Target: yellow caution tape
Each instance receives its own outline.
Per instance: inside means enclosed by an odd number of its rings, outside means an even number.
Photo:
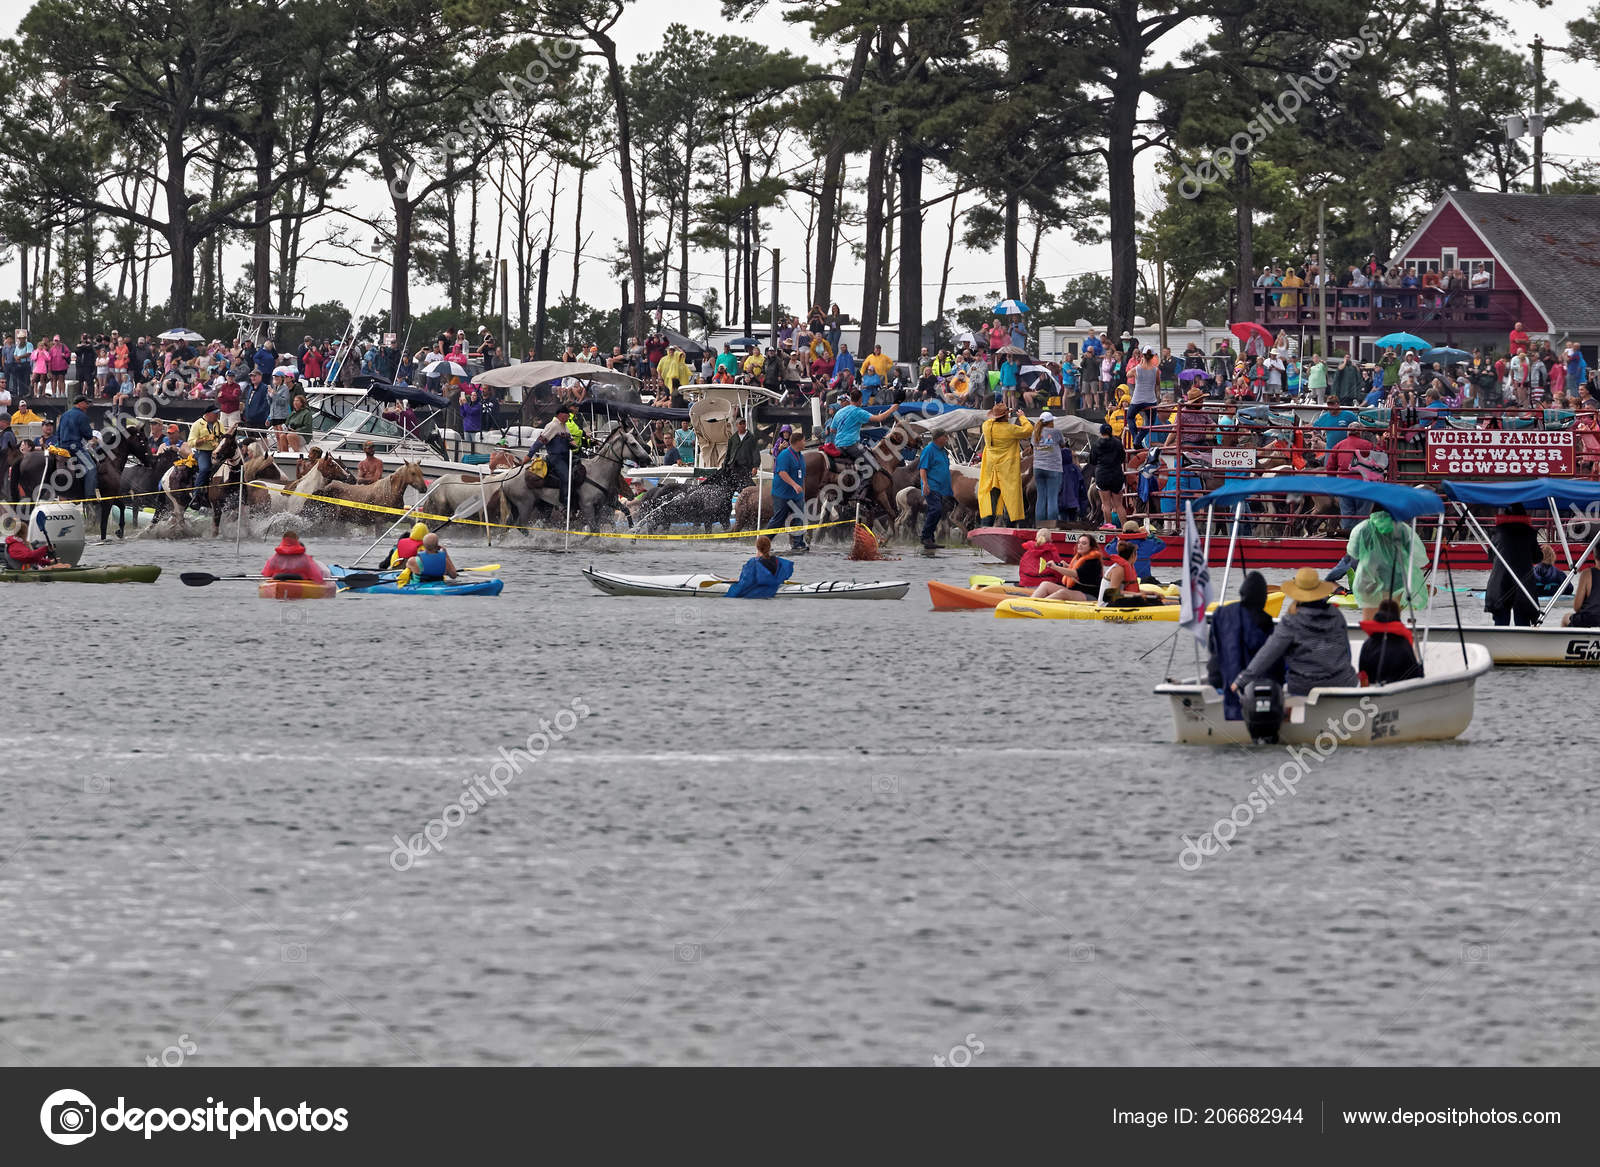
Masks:
[[[814,530],[854,523],[853,518],[833,521],[749,531],[696,534],[647,534],[631,532],[573,530],[550,528],[537,528],[543,534],[658,541],[690,541],[753,538],[761,534],[774,535],[790,532]],[[507,530],[524,530],[519,526],[469,519],[463,519],[405,508],[391,507],[300,492],[262,482],[256,482],[249,485],[330,505],[426,520]]]

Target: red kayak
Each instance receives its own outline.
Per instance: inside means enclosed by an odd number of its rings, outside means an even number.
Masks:
[[[1235,561],[1250,568],[1293,569],[1304,566],[1324,569],[1333,567],[1345,553],[1345,539],[1311,537],[1268,539],[1240,537],[1235,552]],[[1033,528],[999,528],[985,527],[968,532],[968,542],[1007,564],[1020,564],[1024,544],[1034,538]],[[1444,554],[1450,569],[1466,571],[1488,571],[1491,566],[1489,553],[1475,541],[1446,543]],[[1182,566],[1183,542],[1181,536],[1165,536],[1166,547],[1152,557],[1152,564],[1164,567]],[[1214,567],[1224,566],[1230,541],[1223,533],[1213,537],[1208,563]],[[1091,532],[1102,538],[1114,537],[1115,532]],[[1426,539],[1431,561],[1433,545],[1431,539]]]

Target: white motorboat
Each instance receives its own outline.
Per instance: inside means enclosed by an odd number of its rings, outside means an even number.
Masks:
[[[1539,627],[1451,626],[1415,630],[1418,640],[1426,631],[1429,644],[1445,644],[1455,647],[1462,638],[1470,645],[1479,645],[1489,652],[1495,665],[1540,666],[1577,666],[1600,667],[1600,628],[1571,628],[1553,624]],[[1349,630],[1352,642],[1358,643],[1366,638],[1358,626],[1352,625]]]
[[[1279,744],[1315,746],[1318,742],[1365,746],[1454,739],[1470,725],[1474,712],[1476,679],[1493,667],[1490,652],[1484,645],[1432,638],[1421,655],[1425,677],[1381,686],[1320,688],[1303,697],[1285,697]],[[1205,683],[1190,681],[1157,685],[1154,692],[1170,698],[1177,740],[1180,744],[1249,745],[1253,739],[1245,721],[1226,720],[1222,695]],[[1360,643],[1351,644],[1353,666],[1359,657]]]
[[[611,596],[656,597],[704,596],[722,597],[735,580],[707,574],[644,576],[628,576],[604,572],[591,567],[582,573],[600,591]],[[851,581],[784,582],[774,598],[901,599],[906,595],[910,585],[908,581],[861,582]]]

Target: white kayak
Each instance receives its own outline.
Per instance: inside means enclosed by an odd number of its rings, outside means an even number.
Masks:
[[[1487,649],[1496,665],[1589,667],[1600,668],[1600,628],[1562,627],[1559,623],[1559,616],[1553,615],[1549,623],[1542,627],[1478,626],[1435,626],[1426,630],[1430,649],[1435,645],[1456,646],[1459,638]],[[1366,638],[1358,626],[1351,625],[1349,631],[1352,642],[1358,643]],[[1419,627],[1414,633],[1420,643],[1424,630]]]
[[[735,580],[707,574],[644,576],[627,576],[599,571],[591,567],[582,573],[600,592],[615,596],[699,596],[722,597]],[[908,581],[861,582],[851,581],[785,582],[774,598],[897,599],[903,598],[911,585]]]
[[[1479,644],[1451,642],[1431,638],[1422,655],[1425,677],[1381,686],[1315,688],[1305,697],[1285,697],[1285,717],[1279,732],[1279,742],[1286,746],[1325,742],[1364,746],[1453,739],[1463,732],[1473,719],[1476,680],[1493,666],[1489,651]],[[1192,681],[1157,685],[1155,692],[1170,699],[1177,742],[1184,744],[1249,745],[1252,739],[1246,722],[1226,720],[1221,693],[1205,684]],[[1352,664],[1359,658],[1361,644],[1351,644]]]

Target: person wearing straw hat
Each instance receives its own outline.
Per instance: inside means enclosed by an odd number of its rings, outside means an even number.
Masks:
[[[1338,586],[1321,579],[1315,568],[1301,567],[1294,576],[1280,585],[1284,595],[1295,602],[1293,610],[1282,616],[1271,636],[1235,679],[1230,688],[1241,693],[1256,681],[1266,677],[1281,660],[1286,668],[1288,695],[1303,696],[1318,687],[1353,687],[1359,681],[1351,660],[1346,622],[1341,612],[1328,603]]]

